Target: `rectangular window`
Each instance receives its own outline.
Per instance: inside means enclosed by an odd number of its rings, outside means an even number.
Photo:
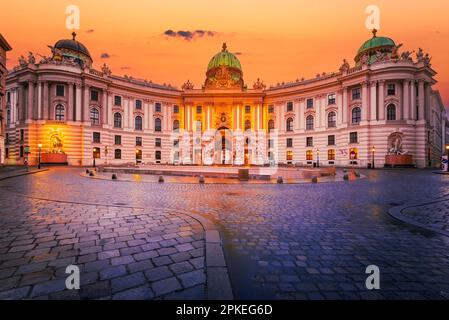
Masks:
[[[24,139],[24,129],[21,129],[20,132],[20,141],[22,141],[23,143]]]
[[[64,85],[56,85],[56,96],[60,97],[64,97],[65,95],[65,89]]]
[[[335,135],[329,135],[328,138],[328,145],[330,146],[334,146],[335,144]]]
[[[268,147],[269,149],[274,147],[274,140],[273,139],[269,139],[268,142]]]
[[[273,105],[269,105],[268,108],[268,113],[273,114],[274,112],[274,106]]]
[[[395,84],[388,84],[387,87],[387,94],[388,96],[392,96],[396,95],[396,89],[395,91],[396,87]]]
[[[161,151],[156,151],[155,154],[155,159],[156,161],[160,161],[161,159]]]
[[[291,138],[287,138],[287,142],[286,140],[287,144],[287,148],[292,148],[293,146],[293,139]]]
[[[9,148],[5,148],[5,158],[9,158]]]
[[[357,100],[361,99],[361,88],[356,88],[352,90],[352,100]]]
[[[328,152],[328,160],[331,161],[335,161],[336,157],[336,153],[334,149],[329,149]]]
[[[121,159],[121,150],[119,149],[115,149],[114,156],[115,159]]]
[[[114,99],[114,105],[117,106],[121,106],[122,104],[122,100],[121,96],[115,96]]]
[[[101,137],[100,132],[93,132],[93,142],[96,143],[100,143],[101,141]]]
[[[247,114],[251,113],[251,106],[250,105],[246,105],[245,108],[245,113]]]
[[[135,103],[135,107],[136,109],[141,110],[142,108],[142,101],[140,100],[136,100]]]
[[[136,146],[142,146],[142,137],[136,137]]]
[[[161,142],[161,138],[155,138],[155,147],[161,147],[162,143]]]
[[[307,109],[310,109],[314,107],[314,101],[311,97],[311,99],[307,99],[306,106],[307,104]]]
[[[336,96],[335,94],[331,94],[329,95],[328,96],[328,105],[335,105],[336,103]]]
[[[99,99],[99,92],[96,90],[91,90],[91,101],[98,101]]]
[[[306,153],[306,160],[309,161],[313,161],[313,151],[311,150],[307,150]]]
[[[350,132],[350,142],[351,144],[355,144],[358,143],[358,133],[356,132]]]
[[[119,135],[115,135],[114,140],[115,145],[121,145],[121,136]]]
[[[293,102],[288,102],[287,105],[287,112],[293,112]]]
[[[19,157],[22,158],[23,158],[24,154],[24,148],[25,147],[21,146],[19,148]]]
[[[289,161],[293,161],[293,151],[287,151],[286,160]]]
[[[350,151],[349,154],[350,156],[350,160],[357,160],[358,158],[358,149],[356,148],[352,148],[348,151]]]
[[[155,103],[155,112],[159,113],[163,111],[162,110],[161,103]]]
[[[9,133],[6,133],[5,140],[5,145],[9,145],[10,143],[9,137]]]
[[[307,137],[306,140],[306,146],[309,147],[313,147],[313,137]]]
[[[174,105],[173,109],[173,113],[175,114],[179,114],[179,106],[178,105]]]
[[[202,112],[202,106],[197,106],[196,111],[197,114],[201,114]]]

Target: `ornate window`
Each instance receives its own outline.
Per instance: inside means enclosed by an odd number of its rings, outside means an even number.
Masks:
[[[314,117],[312,115],[308,115],[310,116],[307,116],[306,121],[306,130],[313,130],[314,128]]]
[[[90,93],[91,97],[91,101],[98,101],[99,99],[99,92],[96,90],[91,90]]]
[[[96,125],[100,124],[99,123],[99,110],[96,108],[91,108],[90,114],[91,124]]]
[[[352,90],[352,100],[357,100],[361,99],[361,88],[356,88]]]
[[[57,105],[55,109],[55,120],[60,121],[65,121],[65,110],[64,106],[60,105]]]
[[[142,101],[140,100],[136,100],[135,103],[135,107],[137,110],[141,110],[142,108]]]
[[[306,105],[307,109],[313,109],[314,105],[314,101],[313,98],[309,98],[308,100],[307,98]]]
[[[245,120],[245,131],[247,130],[251,130],[251,121],[249,120]]]
[[[361,120],[361,111],[360,107],[356,107],[352,109],[352,124],[359,124]]]
[[[118,113],[118,112],[114,114],[114,127],[117,128],[122,128],[122,117],[121,113]]]
[[[328,105],[335,105],[336,103],[336,94],[332,94],[328,95]]]
[[[396,120],[396,106],[393,104],[389,104],[387,107],[387,119],[388,121],[392,121]]]
[[[245,113],[247,114],[251,113],[251,106],[250,105],[246,105],[245,108]]]
[[[287,112],[292,112],[293,110],[293,102],[288,102],[287,105]]]
[[[332,111],[328,113],[328,128],[335,128],[336,126],[336,113]]]
[[[272,119],[268,121],[268,126],[269,132],[272,132],[274,130],[275,126],[274,119],[273,121]]]
[[[122,102],[122,100],[121,96],[114,96],[114,105],[117,106],[121,106]]]
[[[387,87],[387,95],[390,96],[395,96],[396,94],[396,88],[395,84],[388,84]]]
[[[162,110],[161,103],[156,103],[155,106],[155,112],[160,113]]]
[[[142,117],[140,116],[136,116],[135,121],[135,130],[142,130]]]
[[[121,159],[121,149],[115,149],[114,154],[114,158],[117,159]]]
[[[286,129],[288,132],[292,132],[293,130],[293,120],[292,118],[288,118],[286,122]]]
[[[180,125],[179,120],[174,120],[173,123],[173,130],[179,130]]]
[[[64,85],[56,85],[56,96],[60,97],[64,97],[65,95],[65,89]]]
[[[155,121],[155,131],[157,132],[161,132],[162,130],[162,123],[160,118],[156,118]]]

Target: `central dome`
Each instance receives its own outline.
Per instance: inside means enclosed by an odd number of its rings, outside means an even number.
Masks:
[[[237,69],[242,70],[240,62],[236,56],[228,51],[227,47],[225,42],[223,45],[222,51],[213,56],[208,65],[208,71],[212,69],[217,68],[223,66]]]

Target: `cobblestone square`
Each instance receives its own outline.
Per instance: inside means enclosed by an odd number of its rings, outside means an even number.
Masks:
[[[226,184],[146,183],[99,180],[81,176],[79,168],[52,168],[48,171],[0,180],[0,299],[283,299],[344,299],[348,300],[383,299],[449,299],[449,239],[447,235],[449,211],[449,177],[422,170],[362,170],[366,178],[362,180],[290,185],[256,184]],[[77,265],[80,270],[81,285],[79,290],[67,290],[65,281],[68,276],[65,272],[68,265]],[[380,290],[368,290],[365,285],[366,269],[371,264],[380,268]]]

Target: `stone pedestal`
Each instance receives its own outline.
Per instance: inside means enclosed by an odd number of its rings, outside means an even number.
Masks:
[[[413,160],[413,156],[411,155],[405,154],[407,155],[387,155],[385,158],[385,166],[388,167],[393,167],[402,166],[409,167],[414,166]]]
[[[45,153],[41,154],[41,163],[46,164],[67,164],[67,156],[66,154],[58,153]]]

